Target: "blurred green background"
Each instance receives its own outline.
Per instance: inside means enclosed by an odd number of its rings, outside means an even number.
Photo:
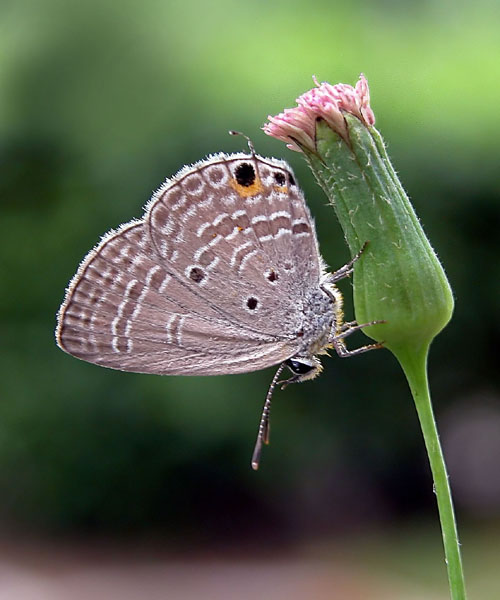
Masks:
[[[377,125],[424,226],[447,271],[457,299],[454,319],[433,345],[430,360],[431,387],[460,522],[472,556],[476,531],[487,530],[490,544],[500,520],[499,286],[498,233],[500,222],[499,150],[500,128],[500,22],[497,2],[313,1],[104,1],[3,1],[0,5],[0,394],[0,520],[3,531],[123,536],[158,535],[167,543],[196,548],[209,544],[272,547],[321,538],[340,539],[368,531],[387,532],[420,524],[431,532],[422,552],[434,551],[440,589],[445,589],[434,495],[415,411],[401,371],[390,353],[382,351],[347,360],[327,359],[321,379],[276,393],[272,418],[272,444],[264,452],[261,470],[256,474],[248,468],[260,412],[272,371],[215,378],[157,377],[116,372],[81,362],[62,353],[54,343],[55,316],[68,282],[84,255],[107,230],[140,215],[153,189],[180,168],[212,152],[244,150],[244,140],[226,135],[230,128],[249,134],[260,154],[282,157],[291,162],[315,216],[323,255],[333,268],[343,265],[349,255],[333,213],[300,156],[259,130],[267,116],[294,104],[295,97],[312,86],[312,78],[354,84],[361,71],[368,77]],[[351,316],[349,282],[341,284]]]

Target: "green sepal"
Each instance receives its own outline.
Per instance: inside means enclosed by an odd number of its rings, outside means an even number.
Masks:
[[[354,301],[356,320],[360,323],[381,319],[386,322],[363,330],[376,341],[383,341],[396,355],[409,345],[414,348],[425,348],[450,319],[453,311],[453,296],[442,266],[433,250],[388,158],[382,138],[375,128],[368,128],[354,116],[345,115],[349,133],[349,144],[333,131],[325,121],[318,120],[316,128],[316,152],[304,151],[317,180],[327,195],[336,212],[353,256],[368,241],[368,246],[356,265],[354,273]]]

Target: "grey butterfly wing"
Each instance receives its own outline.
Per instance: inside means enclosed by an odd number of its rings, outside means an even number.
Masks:
[[[132,222],[109,234],[86,257],[70,285],[59,313],[57,339],[61,348],[73,355],[93,363],[127,371],[163,374],[204,374],[237,373],[265,368],[292,356],[297,351],[301,312],[297,304],[297,290],[287,295],[305,277],[316,278],[316,265],[304,265],[294,257],[310,250],[295,245],[304,235],[283,234],[279,235],[278,219],[284,229],[285,221],[277,213],[276,198],[269,197],[275,190],[261,183],[258,190],[234,191],[229,179],[201,191],[196,186],[200,170],[219,165],[234,178],[231,169],[251,158],[236,154],[233,161],[224,156],[204,162],[171,180],[152,198],[143,221]],[[306,218],[300,213],[307,210],[299,194],[296,208],[287,208],[288,229]],[[258,162],[259,183],[266,181],[268,167]],[[280,200],[284,214],[289,194],[278,190],[284,197]],[[235,240],[236,235],[247,231],[241,240]],[[257,307],[251,308],[250,298],[257,301]]]
[[[145,216],[153,244],[169,269],[192,283],[209,304],[216,302],[219,310],[233,322],[270,335],[283,334],[293,338],[301,328],[303,294],[312,287],[318,286],[320,277],[320,260],[313,223],[303,197],[287,164],[281,161],[242,154],[216,156],[177,176],[174,182],[170,181],[155,194]]]
[[[282,340],[243,331],[220,317],[213,309],[201,302],[198,296],[164,269],[155,259],[154,251],[149,245],[144,225],[139,221],[127,224],[115,232],[110,232],[84,260],[68,289],[66,298],[59,312],[56,336],[60,347],[72,355],[92,363],[127,371],[162,374],[212,374],[245,372],[275,364],[277,355],[289,353]]]

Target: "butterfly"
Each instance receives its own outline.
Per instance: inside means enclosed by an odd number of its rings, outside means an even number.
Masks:
[[[56,341],[60,348],[73,356],[95,364],[124,371],[168,375],[216,375],[249,372],[280,364],[267,393],[251,464],[257,470],[263,443],[269,443],[269,415],[274,387],[312,379],[323,370],[318,356],[332,348],[343,358],[382,346],[374,343],[349,351],[344,339],[369,323],[343,322],[343,298],[335,282],[350,275],[363,250],[337,271],[329,273],[320,254],[313,220],[290,167],[285,161],[258,156],[249,142],[251,153],[216,154],[182,169],[159,188],[145,207],[144,215],[108,232],[83,260],[68,287],[57,317]],[[288,380],[278,381],[285,367],[293,374]]]

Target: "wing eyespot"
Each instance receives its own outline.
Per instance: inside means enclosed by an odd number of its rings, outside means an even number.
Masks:
[[[244,187],[249,187],[254,184],[256,179],[256,175],[254,167],[249,163],[242,163],[237,166],[235,173],[235,177],[238,184]]]
[[[192,267],[189,273],[189,277],[193,282],[197,283],[201,283],[205,278],[205,271],[202,269],[198,267]]]
[[[275,171],[274,174],[274,178],[278,186],[282,187],[285,186],[286,182],[286,178],[284,174],[280,171]]]
[[[246,304],[248,308],[248,309],[253,310],[257,309],[259,302],[257,298],[253,297],[249,297],[247,300]]]
[[[279,277],[278,273],[272,268],[269,269],[269,270],[265,272],[265,276],[268,281],[273,284],[274,284],[278,281]]]

